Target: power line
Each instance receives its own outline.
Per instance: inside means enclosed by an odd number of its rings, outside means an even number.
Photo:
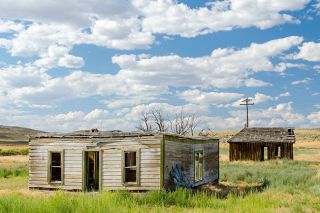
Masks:
[[[249,114],[248,116],[249,112],[248,111],[249,105],[254,105],[254,102],[253,104],[252,99],[247,98],[243,100],[240,102],[244,102],[245,103],[239,105],[245,105],[246,107],[247,119],[246,128],[250,127],[249,126]]]

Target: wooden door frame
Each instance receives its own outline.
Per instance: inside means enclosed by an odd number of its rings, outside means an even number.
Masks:
[[[103,183],[102,185],[103,177],[102,179],[103,173],[103,150],[94,148],[96,149],[84,149],[82,152],[82,191],[87,191],[87,152],[98,152],[99,154],[98,160],[99,162],[98,168],[99,170],[99,184],[98,191],[102,192]]]

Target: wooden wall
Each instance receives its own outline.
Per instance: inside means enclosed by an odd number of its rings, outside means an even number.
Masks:
[[[135,138],[117,139],[113,139],[111,143],[106,143],[100,147],[103,153],[102,188],[108,190],[117,190],[121,189],[134,190],[160,190],[160,139],[155,138],[151,137],[141,138],[142,139]],[[121,173],[121,155],[122,151],[134,151],[140,149],[140,184],[138,185],[125,186],[122,184]]]
[[[29,188],[57,189],[74,190],[82,190],[82,180],[83,176],[82,171],[83,151],[99,151],[102,155],[101,176],[101,185],[103,189],[110,190],[126,189],[131,190],[155,190],[160,189],[160,138],[150,137],[145,137],[139,138],[130,137],[119,139],[96,139],[94,143],[90,142],[72,140],[59,142],[59,139],[40,139],[35,142],[29,142],[30,153],[29,156]],[[140,150],[140,185],[124,186],[122,182],[122,151],[134,151]],[[63,151],[64,155],[64,183],[59,185],[48,182],[48,150],[55,151]]]
[[[268,147],[268,159],[273,159],[284,158],[293,159],[293,144],[291,143],[229,143],[229,159],[230,161],[241,160],[249,160],[260,161],[263,149],[263,148],[260,147]],[[279,146],[281,150],[281,154],[280,157],[276,156],[276,153]]]
[[[219,176],[219,162],[218,143],[213,143],[195,144],[179,142],[167,140],[165,141],[164,150],[164,187],[167,189],[173,189],[174,187],[173,183],[170,177],[170,172],[175,165],[179,164],[183,167],[188,178],[196,185],[201,185],[205,183],[218,181]],[[194,181],[194,151],[203,151],[204,155],[204,180],[196,183]]]
[[[65,141],[63,142],[51,142],[47,143],[31,142],[29,144],[29,188],[41,188],[54,189],[77,190],[82,190],[82,151],[84,146],[89,143],[76,143],[72,141]],[[50,183],[48,181],[48,151],[60,151],[63,150],[64,158],[64,181],[63,185]]]

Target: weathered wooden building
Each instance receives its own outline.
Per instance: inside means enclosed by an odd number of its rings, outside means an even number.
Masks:
[[[229,161],[242,160],[247,160],[262,161],[272,159],[284,158],[293,159],[293,145],[295,142],[295,134],[293,128],[244,128],[237,134],[227,141],[229,144]]]
[[[84,131],[67,134],[51,134],[34,136],[30,138],[29,146],[30,150],[29,155],[29,189],[56,189],[89,191],[108,190],[119,190],[123,189],[132,190],[158,190],[162,188],[169,189],[173,188],[170,172],[174,166],[179,165],[183,167],[185,176],[192,182],[194,186],[217,181],[219,176],[219,157],[218,148],[219,140],[215,138],[199,137],[184,137],[176,135],[165,134],[161,135],[133,133],[125,133],[117,131]]]

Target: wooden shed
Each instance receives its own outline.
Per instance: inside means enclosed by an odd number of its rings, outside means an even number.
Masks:
[[[277,159],[284,158],[293,159],[293,145],[295,142],[295,137],[294,128],[244,128],[237,134],[227,141],[229,144],[229,161],[242,160],[248,160],[261,161],[273,159]]]
[[[184,170],[183,174],[192,182],[193,186],[195,186],[218,181],[219,173],[219,141],[217,138],[199,137],[184,137],[176,135],[164,134],[160,135],[152,134],[128,133],[117,131],[84,131],[67,134],[50,134],[34,136],[30,138],[29,147],[29,189],[57,189],[87,191],[116,190],[126,189],[127,190],[137,190],[142,191],[147,190],[172,189],[174,187],[170,173],[175,165],[180,165]]]

